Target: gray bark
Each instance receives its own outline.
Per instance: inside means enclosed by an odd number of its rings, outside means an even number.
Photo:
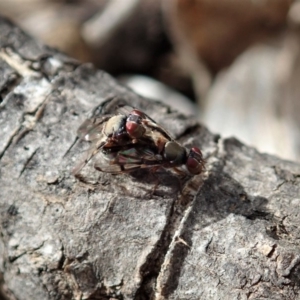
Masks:
[[[256,151],[234,139],[224,139],[210,133],[206,128],[160,104],[142,99],[115,81],[112,77],[88,64],[81,65],[59,53],[40,44],[4,19],[0,19],[0,168],[0,202],[1,220],[0,255],[1,291],[3,299],[240,299],[299,299],[300,258],[299,254],[300,222],[299,216],[300,192],[300,166]],[[200,146],[207,160],[206,168],[201,189],[185,203],[181,201],[178,180],[167,172],[160,172],[156,178],[148,172],[114,175],[97,172],[89,164],[83,171],[84,183],[71,175],[71,171],[84,154],[87,144],[76,139],[76,130],[92,109],[114,96],[114,102],[124,101],[145,111],[187,146]],[[157,178],[160,183],[153,191]]]

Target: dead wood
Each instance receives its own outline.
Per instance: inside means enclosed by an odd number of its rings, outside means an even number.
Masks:
[[[149,102],[117,83],[112,77],[88,64],[82,65],[32,39],[5,19],[0,19],[0,201],[1,223],[0,254],[1,292],[4,299],[259,299],[298,299],[300,270],[299,242],[300,232],[300,166],[256,151],[234,139],[224,139],[210,133],[205,127],[159,103]],[[76,130],[90,112],[109,98],[116,102],[124,101],[145,111],[187,146],[200,146],[207,160],[207,169],[202,186],[195,197],[183,204],[179,198],[178,180],[164,171],[157,175],[160,183],[154,193],[155,178],[145,171],[132,175],[113,175],[101,173],[88,166],[83,174],[85,182],[76,179],[70,174],[88,145],[76,139]]]

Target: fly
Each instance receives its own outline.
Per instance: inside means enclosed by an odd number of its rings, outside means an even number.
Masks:
[[[128,106],[123,106],[118,109],[116,115],[105,115],[100,118],[87,119],[79,128],[77,133],[80,138],[92,143],[90,148],[84,161],[72,171],[75,176],[93,156],[97,155],[94,166],[99,171],[116,174],[130,172],[140,169],[150,169],[155,170],[161,167],[167,169],[171,169],[178,174],[198,175],[204,170],[204,162],[200,148],[194,147],[189,151],[173,139],[169,133],[146,114],[140,110],[131,108]]]

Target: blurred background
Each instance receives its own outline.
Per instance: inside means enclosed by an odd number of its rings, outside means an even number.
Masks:
[[[192,115],[205,124],[212,131],[225,137],[234,136],[249,145],[254,146],[260,151],[278,155],[283,158],[300,161],[300,1],[281,0],[77,0],[0,0],[0,13],[8,17],[33,36],[83,62],[92,62],[99,68],[108,72],[140,94],[153,99],[163,101],[173,108],[187,115]]]

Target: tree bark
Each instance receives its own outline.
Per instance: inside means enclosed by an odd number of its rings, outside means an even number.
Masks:
[[[143,99],[119,84],[112,77],[88,64],[80,64],[31,38],[5,19],[0,18],[0,202],[1,220],[0,255],[1,291],[3,299],[260,299],[299,299],[300,257],[299,253],[300,223],[300,168],[298,164],[260,153],[234,139],[224,139],[209,132],[205,127],[159,103]],[[77,180],[70,172],[84,155],[87,144],[77,139],[76,130],[92,110],[111,98],[111,107],[120,102],[125,102],[144,111],[187,146],[200,146],[207,160],[205,173],[202,177],[202,186],[195,195],[183,203],[177,178],[167,172],[160,172],[155,176],[148,172],[114,175],[98,172],[89,164],[83,170],[83,180]],[[159,183],[154,190],[157,179]]]

